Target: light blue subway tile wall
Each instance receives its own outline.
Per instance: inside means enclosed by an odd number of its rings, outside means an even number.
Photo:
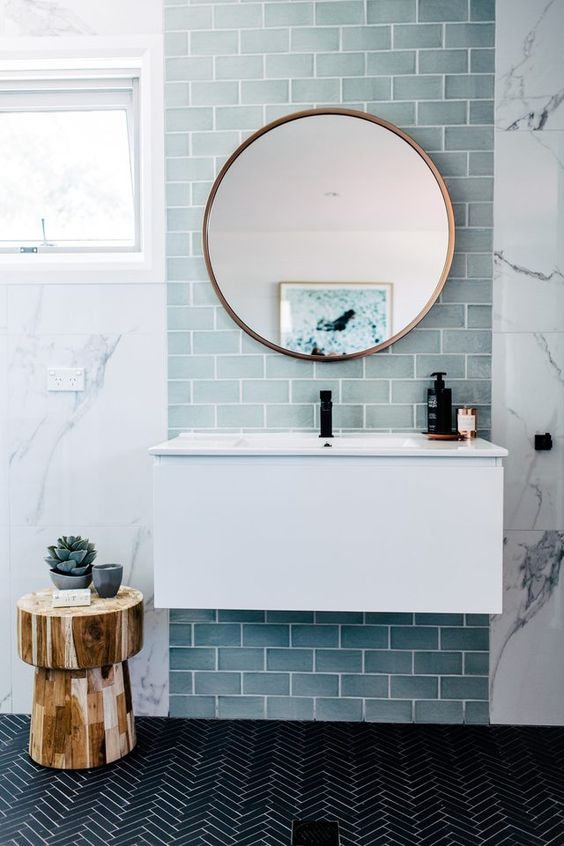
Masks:
[[[291,719],[360,719],[380,721],[466,722],[487,722],[489,621],[487,615],[426,615],[361,613],[222,611],[180,610],[171,613],[171,713],[176,716],[197,716],[204,702],[207,716]],[[214,697],[215,707],[211,710],[203,697]],[[235,696],[250,700],[237,703]]]
[[[322,0],[315,2],[166,0],[166,95],[169,316],[169,424],[171,435],[186,430],[313,429],[318,423],[316,403],[320,386],[334,389],[336,430],[410,430],[425,426],[425,392],[432,370],[447,370],[456,402],[478,405],[482,429],[487,432],[490,419],[493,162],[494,3],[489,0]],[[227,157],[249,133],[285,113],[322,105],[341,105],[370,112],[398,124],[427,150],[445,177],[455,207],[457,244],[450,277],[440,298],[419,327],[387,351],[365,359],[324,365],[275,355],[239,330],[222,309],[208,280],[202,256],[201,227],[204,207],[214,177]],[[432,619],[402,615],[209,611],[175,610],[171,622],[172,714],[189,717],[450,722],[487,722],[488,620],[444,615]]]

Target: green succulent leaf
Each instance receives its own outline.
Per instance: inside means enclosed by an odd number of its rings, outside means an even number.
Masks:
[[[56,548],[55,550],[55,554],[59,561],[65,561],[69,559],[70,553],[68,549],[62,548]]]
[[[83,561],[87,555],[87,550],[78,550],[70,552],[69,559],[74,561],[79,564],[83,562]]]
[[[91,572],[91,566],[97,555],[95,544],[90,542],[88,538],[83,538],[79,535],[68,535],[57,538],[57,543],[47,547],[49,556],[44,559],[51,569],[63,574],[85,575]]]

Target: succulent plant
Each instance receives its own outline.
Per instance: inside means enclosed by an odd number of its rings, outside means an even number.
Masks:
[[[88,538],[84,539],[80,536],[63,536],[57,539],[57,544],[48,547],[49,556],[44,559],[53,571],[65,575],[82,576],[92,573],[92,563],[96,557],[95,545],[89,542]]]

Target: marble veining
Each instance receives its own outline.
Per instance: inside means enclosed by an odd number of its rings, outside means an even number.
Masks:
[[[564,287],[562,241],[561,236],[564,211],[560,186],[564,179],[564,130],[547,133],[523,132],[514,133],[496,132],[496,201],[494,211],[494,248],[496,260],[496,280],[494,287],[495,330],[507,331],[517,328],[519,316],[524,321],[523,327],[528,330],[535,329],[564,328],[564,308],[560,316],[561,323],[550,322],[550,308],[556,312],[554,297],[561,298]],[[532,326],[531,319],[546,321],[543,325],[537,322]]]
[[[135,708],[138,714],[166,714],[168,710],[168,639],[167,612],[153,608],[150,462],[145,447],[166,433],[164,322],[166,292],[161,285],[7,286],[7,333],[0,336],[0,383],[5,373],[7,408],[5,425],[0,411],[0,477],[4,460],[9,495],[6,544],[10,549],[11,573],[9,595],[0,602],[1,619],[10,621],[10,611],[19,596],[49,583],[42,553],[49,542],[70,528],[95,540],[101,561],[117,561],[124,564],[124,581],[143,591],[146,605],[145,647],[131,662]],[[31,676],[13,650],[0,658],[1,677],[12,680],[8,690],[0,686],[0,700],[7,697],[5,710],[28,712],[31,699]],[[85,367],[86,392],[78,394],[51,394],[46,391],[45,370],[49,365]]]
[[[551,598],[559,582],[561,565],[564,558],[564,532],[544,531],[539,540],[528,547],[524,541],[517,541],[517,547],[524,557],[514,556],[515,572],[511,575],[515,577],[513,583],[508,577],[504,589],[505,593],[515,592],[518,596],[517,601],[513,600],[512,619],[506,630],[500,638],[495,651],[492,655],[492,687],[495,682],[496,671],[507,645],[516,632],[525,626]],[[509,618],[509,606],[505,612]]]
[[[107,0],[63,0],[0,0],[0,34],[10,37],[23,36],[58,37],[104,35],[127,35],[141,33],[161,34],[162,30],[162,3],[157,0],[121,0],[117,3]]]
[[[535,110],[534,105],[531,111],[511,123],[507,128],[510,131],[522,128],[533,130],[542,130],[552,114],[561,104],[564,100],[564,89],[549,97],[549,98],[544,106],[540,106]]]
[[[493,300],[493,332],[530,331],[564,331],[564,257],[561,233],[564,222],[564,205],[560,188],[564,180],[564,131],[549,132],[496,132],[496,171],[494,219],[495,230],[494,241],[495,256]]]
[[[492,721],[505,723],[562,724],[564,720],[564,684],[561,674],[553,664],[555,652],[559,659],[564,628],[564,619],[560,576],[564,554],[564,531],[546,531],[542,532],[509,532],[506,542],[504,598],[504,614],[492,618],[490,685],[490,696],[492,704]]]
[[[155,715],[168,713],[168,611],[161,609],[156,609],[154,605],[154,592],[152,574],[153,557],[152,552],[152,532],[148,526],[139,525],[132,532],[130,549],[124,569],[124,583],[142,586],[144,596],[145,618],[144,649],[130,661],[130,672],[135,694],[136,709],[139,714]]]
[[[531,279],[539,280],[544,282],[551,281],[558,278],[564,280],[564,275],[560,269],[555,267],[548,273],[541,271],[536,271],[532,268],[528,268],[510,261],[504,254],[504,250],[500,250],[493,253],[498,262],[507,266],[512,271],[519,274],[523,274]]]
[[[505,475],[505,499],[504,612],[492,619],[490,683],[491,721],[501,723],[564,724],[564,680],[560,660],[564,631],[564,595],[561,572],[564,555],[564,260],[562,236],[564,216],[561,187],[564,179],[564,58],[560,43],[564,26],[564,0],[499,0],[497,42],[495,209],[494,213],[493,376],[492,426],[494,439],[509,449]],[[554,448],[546,453],[534,450],[535,433],[551,432]]]
[[[564,493],[564,333],[515,332],[511,333],[496,333],[494,340],[493,429],[495,439],[509,449],[509,455],[505,462],[505,529],[558,529],[562,521]],[[552,452],[537,452],[534,448],[534,434],[547,431],[552,433],[554,445]]]
[[[145,594],[145,616],[144,649],[131,660],[129,665],[136,712],[141,715],[167,715],[169,707],[168,693],[169,689],[168,623],[168,612],[162,609],[154,609],[154,596]]]
[[[564,29],[564,5],[561,0],[538,2],[501,3],[498,12],[498,69],[496,101],[496,123],[499,128],[510,131],[523,130],[546,130],[564,127],[564,85],[562,81],[563,60],[561,46],[562,33]]]
[[[51,36],[56,35],[93,34],[94,30],[70,7],[53,0],[4,0],[4,23],[7,35]]]
[[[548,336],[542,333],[535,333],[535,337],[537,344],[541,351],[545,356],[551,369],[558,380],[564,387],[564,374],[563,367],[556,359],[551,350],[551,347]]]
[[[26,521],[33,525],[40,521],[43,515],[46,487],[54,458],[63,440],[79,423],[92,407],[103,388],[107,365],[121,340],[121,336],[113,337],[96,336],[87,338],[79,356],[73,354],[67,366],[80,366],[85,368],[87,375],[85,393],[69,394],[66,415],[53,426],[53,418],[49,408],[37,423],[32,424],[32,430],[27,438],[23,433],[20,439],[14,446],[9,458],[10,467],[24,460],[38,441],[38,448],[43,452],[44,443],[42,436],[45,425],[53,427],[49,435],[49,449],[40,464],[41,470],[34,503],[29,503]],[[33,364],[37,359],[39,351],[36,344],[29,346],[17,343],[12,366],[16,372],[34,374]],[[60,358],[61,352],[52,345],[46,354],[52,358],[57,354]],[[30,361],[26,360],[26,356],[30,356]]]

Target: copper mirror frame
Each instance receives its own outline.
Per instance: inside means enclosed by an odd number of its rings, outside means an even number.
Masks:
[[[300,359],[330,362],[354,359],[374,354],[389,347],[411,331],[425,316],[437,300],[446,282],[453,258],[455,242],[455,227],[453,207],[446,185],[439,171],[429,156],[414,139],[393,124],[379,117],[357,110],[337,108],[321,108],[301,111],[284,116],[266,125],[248,137],[231,155],[221,169],[212,186],[205,208],[203,223],[203,249],[206,266],[211,282],[220,301],[230,316],[246,333],[265,346],[279,353]],[[343,355],[327,356],[303,353],[287,349],[265,338],[256,332],[241,319],[224,296],[212,266],[209,245],[209,224],[214,201],[221,184],[227,172],[237,159],[254,141],[281,125],[301,118],[316,115],[342,115],[359,118],[374,123],[387,129],[402,139],[413,148],[428,166],[435,178],[444,200],[448,223],[448,244],[447,253],[443,268],[437,284],[425,306],[413,320],[400,331],[378,345],[361,351]]]

